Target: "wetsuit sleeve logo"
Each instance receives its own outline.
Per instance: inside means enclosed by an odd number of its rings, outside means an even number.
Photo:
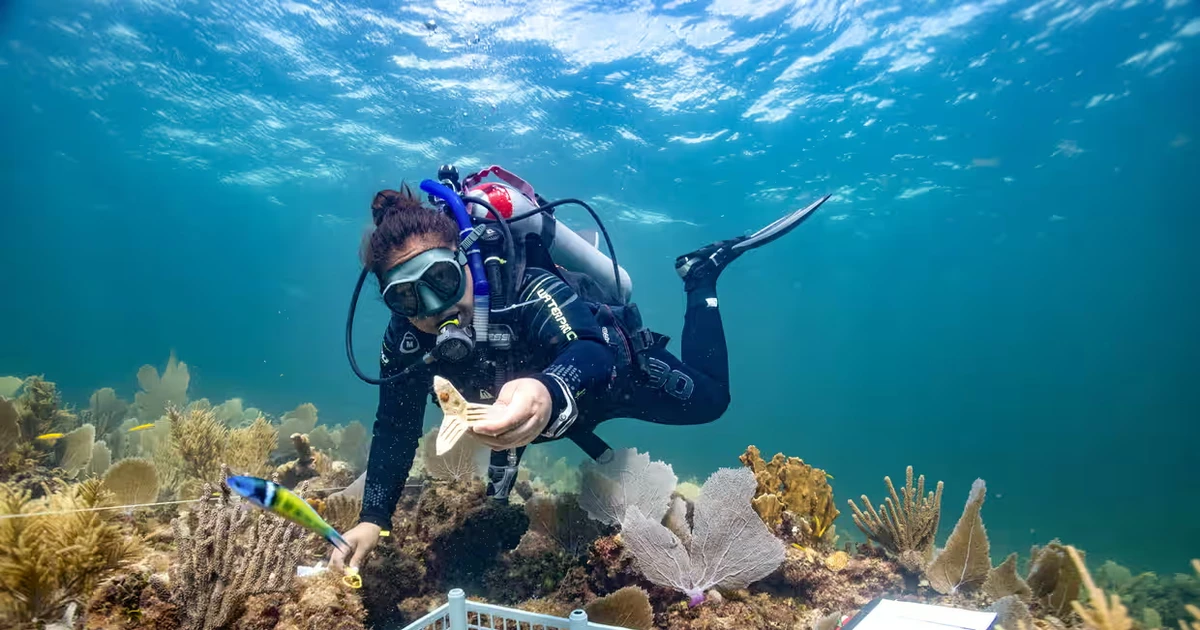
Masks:
[[[536,295],[550,308],[550,315],[558,325],[560,330],[564,334],[566,341],[575,340],[578,336],[568,322],[564,314],[556,301],[545,289],[539,288]]]

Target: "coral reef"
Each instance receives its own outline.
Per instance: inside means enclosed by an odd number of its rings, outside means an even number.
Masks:
[[[35,501],[27,490],[16,490],[9,485],[0,485],[0,515],[10,516],[0,520],[0,619],[11,621],[16,627],[36,627],[40,622],[61,618],[69,605],[81,605],[93,589],[102,581],[131,562],[138,550],[136,540],[126,528],[112,518],[112,513],[96,509],[113,504],[111,495],[102,489],[100,480],[90,479]]]
[[[935,491],[925,496],[925,478],[922,474],[915,489],[913,485],[913,469],[910,465],[906,470],[906,482],[902,499],[897,495],[890,477],[883,477],[890,495],[876,512],[866,494],[861,497],[866,514],[850,499],[849,504],[853,511],[854,521],[862,532],[898,560],[901,566],[914,573],[919,573],[932,560],[935,540],[938,529],[943,482],[939,481]]]
[[[172,356],[162,376],[150,365],[138,372],[141,390],[129,406],[111,388],[96,389],[77,418],[52,382],[40,377],[0,379],[0,481],[0,563],[0,618],[5,628],[320,630],[402,626],[443,602],[447,588],[465,588],[471,598],[559,616],[584,607],[593,621],[640,629],[829,628],[876,597],[885,597],[997,612],[999,625],[1010,630],[1147,630],[1166,626],[1200,630],[1200,581],[1194,575],[1136,575],[1110,561],[1089,574],[1083,552],[1055,540],[1032,549],[1023,572],[1014,553],[993,567],[982,512],[987,486],[977,479],[943,548],[936,547],[943,485],[929,491],[909,466],[902,490],[885,477],[888,495],[881,506],[850,501],[855,523],[870,542],[837,548],[836,510],[828,473],[780,452],[767,462],[753,445],[740,456],[742,467],[715,471],[703,484],[679,482],[671,466],[633,449],[618,450],[606,463],[585,462],[577,468],[533,448],[523,462],[511,506],[488,500],[483,479],[488,450],[466,440],[444,457],[435,456],[436,431],[424,436],[389,532],[362,564],[363,589],[355,591],[318,564],[330,553],[327,542],[229,493],[221,480],[232,473],[276,478],[302,496],[335,528],[344,532],[359,521],[369,435],[363,424],[318,425],[316,406],[303,404],[274,422],[236,397],[214,407],[206,398],[187,402],[188,368]],[[296,578],[301,564],[319,572]]]
[[[170,571],[171,602],[178,608],[180,627],[186,630],[210,630],[225,627],[237,616],[251,595],[287,591],[290,587],[299,562],[297,542],[303,530],[297,526],[268,512],[247,510],[222,482],[219,487],[206,483],[200,496],[217,496],[197,503],[173,521],[177,558]]]
[[[756,511],[767,525],[786,540],[808,546],[831,547],[836,544],[833,523],[840,513],[835,506],[832,489],[826,471],[812,467],[797,457],[787,457],[778,452],[769,463],[764,461],[757,447],[750,445],[739,460],[753,471],[757,484],[753,504]]]

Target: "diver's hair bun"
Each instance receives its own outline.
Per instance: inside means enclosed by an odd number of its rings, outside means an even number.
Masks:
[[[382,190],[377,193],[371,204],[373,222],[376,227],[380,226],[386,217],[393,212],[403,212],[411,210],[426,210],[419,199],[405,183],[399,191],[388,189]]]

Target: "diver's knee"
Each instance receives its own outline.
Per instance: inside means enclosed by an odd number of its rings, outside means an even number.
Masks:
[[[708,423],[713,422],[721,418],[727,410],[730,404],[731,400],[729,392],[725,387],[718,390],[711,391],[704,401],[697,405],[697,411],[700,423]]]

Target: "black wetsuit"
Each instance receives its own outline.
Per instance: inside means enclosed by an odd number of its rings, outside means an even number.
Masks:
[[[515,332],[520,341],[510,378],[531,377],[544,383],[552,396],[551,418],[556,418],[569,403],[557,381],[560,377],[573,393],[579,414],[561,438],[573,439],[594,457],[599,455],[592,429],[603,420],[626,417],[664,424],[699,424],[714,421],[724,413],[729,403],[727,350],[713,282],[690,290],[681,343],[683,362],[665,349],[667,338],[653,334],[653,342],[639,352],[630,343],[631,331],[606,305],[583,301],[559,275],[531,266],[524,275],[516,304],[521,304]],[[481,390],[494,397],[497,391],[478,371],[477,362],[462,366],[433,364],[427,369],[414,369],[410,376],[382,385],[370,452],[361,519],[387,529],[422,432],[425,404],[432,394],[433,371],[454,383],[469,401],[486,402]],[[425,355],[434,346],[435,336],[418,331],[403,317],[393,316],[385,335],[381,358],[382,379],[398,373]],[[541,435],[533,443],[548,441]]]

